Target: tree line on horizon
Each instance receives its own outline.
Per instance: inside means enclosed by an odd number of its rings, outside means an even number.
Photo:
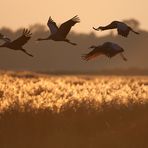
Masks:
[[[29,26],[29,28],[33,34],[31,40],[25,45],[30,52],[34,53],[35,57],[33,60],[27,57],[19,52],[14,52],[8,49],[1,49],[0,60],[1,64],[0,69],[21,70],[32,70],[36,71],[57,72],[83,73],[85,72],[89,73],[94,72],[108,71],[110,70],[117,69],[123,71],[124,69],[127,71],[130,69],[140,69],[143,71],[148,71],[147,59],[148,51],[146,48],[148,43],[147,41],[148,35],[148,31],[140,29],[140,22],[134,19],[124,20],[123,21],[136,29],[140,31],[140,36],[129,36],[128,40],[116,35],[113,31],[108,31],[108,34],[103,36],[101,32],[94,32],[92,28],[90,28],[90,34],[82,33],[77,33],[73,31],[69,34],[69,38],[76,42],[79,45],[73,47],[62,42],[56,43],[53,41],[48,41],[38,42],[35,40],[39,37],[47,37],[49,34],[48,27],[47,29],[46,25],[36,24]],[[123,63],[119,57],[115,57],[110,60],[105,57],[97,58],[95,60],[87,62],[81,60],[81,55],[89,51],[88,47],[91,45],[98,45],[103,43],[105,41],[112,41],[121,44],[124,49],[129,59],[127,63]],[[16,38],[16,37],[21,35],[23,27],[18,29],[19,30],[14,31],[9,28],[3,27],[0,30],[0,32],[12,39]],[[3,42],[1,40],[0,44]]]

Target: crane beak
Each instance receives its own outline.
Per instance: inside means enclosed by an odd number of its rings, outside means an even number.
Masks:
[[[97,28],[93,27],[94,30],[99,31],[99,28]]]

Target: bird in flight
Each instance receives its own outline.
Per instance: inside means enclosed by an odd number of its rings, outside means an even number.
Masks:
[[[117,29],[118,34],[124,37],[127,37],[128,36],[130,31],[131,31],[136,34],[141,34],[135,31],[129,26],[123,22],[118,21],[114,21],[109,24],[110,25],[104,26],[100,26],[97,28],[93,27],[93,29],[97,31],[101,30],[101,31],[113,29]]]
[[[38,41],[45,40],[50,40],[59,41],[63,41],[73,45],[77,45],[77,44],[72,42],[68,39],[66,38],[72,27],[73,26],[77,23],[81,22],[80,21],[79,17],[77,15],[75,16],[69,20],[65,22],[59,27],[55,24],[57,23],[53,21],[51,17],[49,17],[49,19],[47,23],[48,28],[49,27],[51,34],[51,35],[46,38],[41,38],[37,39]]]
[[[32,33],[27,29],[24,29],[22,35],[16,39],[17,40],[12,41],[8,38],[4,38],[2,37],[4,37],[1,33],[0,37],[1,35],[0,39],[1,37],[6,42],[4,44],[0,45],[0,47],[4,47],[9,48],[13,50],[21,50],[22,51],[29,56],[33,57],[33,55],[27,52],[22,46],[26,44],[31,37]]]
[[[94,49],[92,51],[86,54],[82,55],[82,59],[86,61],[92,60],[93,59],[97,57],[97,56],[104,55],[108,57],[109,58],[111,58],[118,54],[120,54],[121,58],[125,61],[127,61],[127,58],[124,56],[123,51],[124,53],[124,49],[117,44],[112,42],[107,42],[103,43],[104,44],[98,46],[94,46],[94,45],[90,47],[90,48]]]

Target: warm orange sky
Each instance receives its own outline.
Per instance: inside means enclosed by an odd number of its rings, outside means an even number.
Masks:
[[[108,23],[113,20],[120,20],[134,18],[138,20],[141,24],[141,28],[148,30],[148,0],[92,0],[76,0],[72,1],[68,0],[53,0],[53,2],[49,0],[1,0],[0,9],[0,27],[6,26],[11,28],[16,29],[19,27],[28,27],[29,25],[37,23],[46,24],[48,17],[51,15],[53,19],[58,23],[56,24],[60,24],[70,18],[77,14],[78,14],[82,22],[72,29],[78,31],[83,32],[89,32],[93,26],[103,25]]]

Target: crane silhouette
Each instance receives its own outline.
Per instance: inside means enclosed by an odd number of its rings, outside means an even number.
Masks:
[[[128,36],[130,31],[134,32],[136,34],[141,34],[135,31],[129,26],[123,22],[118,21],[114,21],[109,24],[110,25],[105,26],[101,26],[97,28],[92,27],[94,28],[93,29],[97,31],[101,30],[102,31],[112,29],[117,29],[118,34],[124,37],[127,37]]]
[[[127,61],[127,58],[124,56],[123,51],[124,53],[124,49],[117,44],[112,42],[107,42],[103,43],[104,44],[98,46],[94,46],[94,45],[90,47],[90,48],[94,49],[92,51],[86,54],[82,55],[82,59],[88,61],[97,57],[97,56],[104,55],[108,57],[109,58],[111,58],[120,53],[120,55],[124,61]]]
[[[75,16],[69,20],[65,22],[62,24],[61,25],[58,29],[58,27],[54,21],[53,21],[51,17],[49,17],[49,19],[47,23],[48,26],[50,30],[51,34],[51,35],[46,38],[41,38],[37,39],[38,41],[45,40],[49,40],[60,41],[64,41],[68,43],[73,45],[77,45],[77,44],[72,42],[68,39],[66,38],[72,27],[73,26],[77,23],[81,22],[80,21],[79,17],[77,15]]]
[[[4,38],[4,36],[2,34],[0,35],[1,37],[5,42],[4,44],[0,45],[0,47],[4,47],[9,48],[15,50],[21,50],[22,51],[29,56],[33,57],[33,55],[27,52],[22,46],[26,44],[31,37],[32,33],[27,29],[24,29],[22,35],[18,38],[16,40],[12,41],[8,38]]]

